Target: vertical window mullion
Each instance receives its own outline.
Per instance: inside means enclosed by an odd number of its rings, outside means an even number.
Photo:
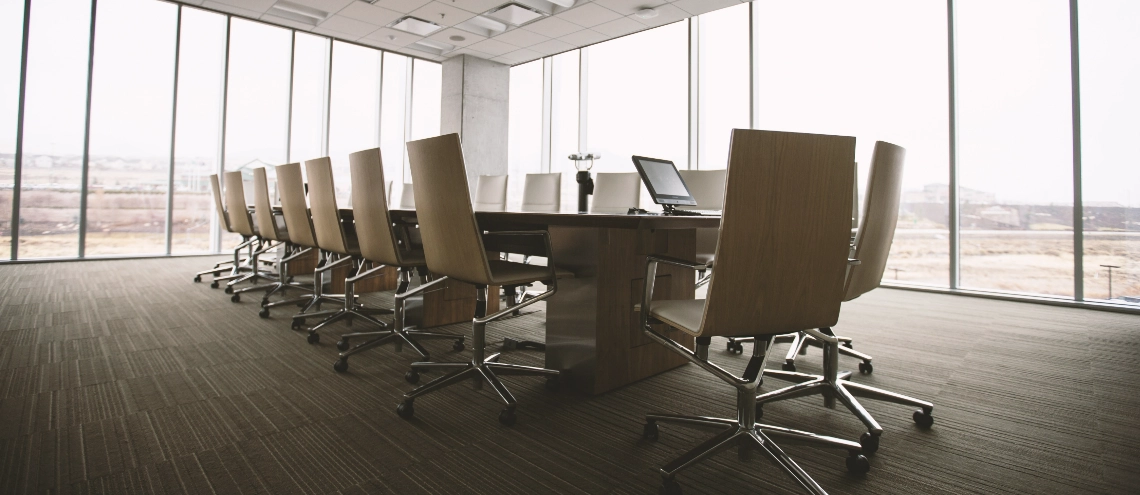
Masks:
[[[1069,0],[1070,16],[1070,49],[1071,71],[1072,115],[1073,189],[1074,300],[1079,301],[1084,301],[1083,250],[1084,213],[1083,206],[1082,165],[1081,106],[1080,95],[1080,77],[1078,0]]]
[[[28,50],[30,31],[30,17],[32,4],[32,0],[25,0],[24,10],[19,87],[15,151],[11,218],[10,229],[10,260],[18,260],[20,199],[22,184],[22,173],[24,118],[26,90]]]
[[[949,150],[949,184],[948,191],[949,213],[949,288],[953,290],[959,288],[960,280],[960,217],[958,199],[958,163],[956,66],[955,42],[956,38],[955,27],[955,15],[954,0],[947,0],[948,44],[948,58]]]
[[[86,97],[83,149],[81,167],[80,197],[78,231],[78,257],[83,258],[85,254],[85,246],[87,215],[87,202],[89,167],[90,132],[94,60],[97,0],[91,0],[91,7],[89,37]]]
[[[173,204],[175,168],[178,95],[179,87],[179,66],[180,62],[182,5],[179,5],[176,16],[175,29],[175,35],[174,71],[173,78],[170,149],[166,195],[165,254],[169,256],[172,252],[173,218]]]

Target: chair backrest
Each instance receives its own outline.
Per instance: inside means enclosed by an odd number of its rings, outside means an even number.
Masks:
[[[300,162],[275,166],[277,181],[277,185],[286,226],[289,232],[290,242],[300,246],[314,248],[318,247],[313,231],[312,224],[306,200],[305,188],[302,176]]]
[[[254,210],[260,235],[264,238],[276,241],[287,241],[288,237],[278,230],[276,221],[272,209],[268,187],[267,175],[264,167],[253,168],[254,200]]]
[[[641,180],[638,172],[630,173],[598,173],[595,182],[595,187],[590,212],[597,213],[615,213],[626,214],[629,208],[639,207],[640,201]]]
[[[392,229],[384,188],[385,182],[380,148],[374,148],[353,153],[349,155],[352,195],[356,199],[353,208],[355,228],[362,256],[371,261],[384,264],[399,266],[403,264],[399,256],[399,250]]]
[[[247,236],[258,235],[248,211],[245,197],[242,174],[239,170],[231,172],[225,172],[223,178],[225,187],[224,194],[226,202],[230,207],[227,213],[230,220],[231,231]]]
[[[527,212],[560,212],[562,173],[547,173],[545,174],[526,174],[525,179],[521,210]]]
[[[697,205],[680,207],[678,208],[709,210],[720,210],[723,205],[725,185],[727,170],[678,170],[693,198],[697,201]]]
[[[335,185],[333,179],[331,160],[327,157],[304,161],[308,185],[312,221],[317,243],[322,250],[343,254],[349,254],[346,243],[336,200]]]
[[[485,250],[472,206],[459,134],[451,134],[408,142],[407,147],[414,188],[418,199],[416,208],[427,266],[431,272],[474,284],[489,285],[491,279]]]
[[[860,216],[859,205],[859,196],[860,194],[858,176],[858,165],[857,161],[854,165],[853,197],[852,206],[852,223],[851,228],[855,229],[859,227]]]
[[[478,176],[473,206],[475,211],[505,211],[507,199],[508,175],[502,175],[492,176],[490,175],[482,175]]]
[[[227,213],[223,205],[221,189],[218,174],[210,174],[210,183],[214,199],[215,205],[222,227],[229,232],[234,232],[230,225]]]
[[[906,149],[893,144],[877,141],[874,149],[865,196],[866,205],[855,241],[855,259],[860,260],[860,264],[851,267],[847,278],[844,300],[851,300],[879,286],[885,269],[897,222]]]
[[[415,200],[414,187],[409,183],[401,183],[401,192],[400,196],[399,209],[408,210],[412,210],[416,209]]]
[[[850,246],[850,208],[855,137],[734,129],[732,133],[724,205],[716,254],[716,265],[710,281],[700,335],[705,336],[768,335],[832,326],[838,321]]]

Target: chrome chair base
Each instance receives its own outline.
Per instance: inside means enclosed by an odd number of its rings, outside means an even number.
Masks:
[[[808,346],[822,347],[820,341],[814,337],[803,332],[798,332],[790,334],[778,336],[775,343],[792,343],[781,367],[783,371],[796,372],[795,362],[798,355],[806,355]],[[860,372],[869,374],[873,371],[872,356],[854,350],[852,338],[836,336],[841,345],[838,349],[840,354],[856,358],[862,361],[859,366]],[[726,349],[729,353],[743,354],[743,343],[753,342],[754,338],[748,337],[742,338],[727,338]]]
[[[350,326],[353,321],[359,319],[383,329],[389,328],[388,324],[375,319],[372,315],[385,314],[393,314],[392,310],[376,308],[367,308],[360,304],[356,303],[356,296],[353,291],[355,283],[361,280],[378,275],[384,265],[376,266],[369,270],[364,270],[364,263],[359,263],[353,258],[345,257],[329,266],[337,265],[346,260],[357,268],[356,275],[345,279],[345,293],[342,300],[343,307],[332,311],[312,313],[304,313],[294,316],[294,324],[296,328],[298,319],[304,319],[319,316],[325,317],[321,322],[314,326],[307,328],[309,344],[319,342],[319,331],[324,328],[338,321],[347,320]],[[322,300],[318,299],[314,302],[319,305]]]
[[[767,377],[797,382],[796,384],[782,389],[758,395],[755,400],[757,417],[761,417],[763,404],[776,401],[819,394],[824,395],[826,407],[833,407],[836,400],[843,403],[869,430],[860,437],[860,443],[867,454],[874,453],[878,448],[883,429],[858,401],[855,396],[912,406],[920,408],[913,415],[914,422],[923,428],[929,428],[933,423],[932,411],[933,403],[849,381],[850,373],[840,373],[838,369],[839,339],[822,331],[807,331],[818,341],[822,342],[824,357],[824,375],[816,375],[774,370],[765,370],[763,374]]]

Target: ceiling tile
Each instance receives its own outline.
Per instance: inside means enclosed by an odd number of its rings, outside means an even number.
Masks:
[[[321,23],[318,27],[320,28],[339,32],[354,36],[353,39],[363,37],[377,30],[378,26],[350,18],[339,15],[334,15]]]
[[[430,0],[379,0],[373,5],[402,13],[409,13],[418,9],[432,2]]]
[[[277,0],[218,0],[218,2],[229,5],[241,8],[246,10],[259,12],[263,13],[269,9]]]
[[[655,18],[643,19],[634,14],[628,17],[642,24],[651,27],[656,27],[675,22],[691,17],[691,15],[683,10],[670,4],[654,7],[658,14]]]
[[[308,31],[314,28],[315,26],[283,18],[268,14],[260,16],[260,20],[277,25],[300,30]]]
[[[697,15],[742,3],[738,0],[678,0],[672,4],[692,15]]]
[[[564,41],[556,39],[552,39],[545,42],[530,46],[529,49],[544,55],[551,55],[571,50],[577,47]]]
[[[640,30],[645,29],[646,26],[627,17],[623,18],[591,28],[595,31],[599,32],[612,38],[622,36]]]
[[[473,13],[460,9],[439,1],[434,1],[410,13],[414,17],[434,22],[443,26],[452,26],[462,22],[475,16]]]
[[[527,49],[520,49],[492,59],[494,61],[510,65],[516,65],[520,63],[535,60],[540,58],[544,55]]]
[[[464,47],[488,38],[455,28],[447,28],[427,37],[429,39],[446,43],[460,47]],[[463,40],[454,40],[450,38],[453,36],[458,36],[464,38]]]
[[[493,39],[500,41],[519,47],[526,47],[546,41],[551,38],[523,29],[515,29],[493,37]]]
[[[405,47],[388,43],[370,38],[361,38],[356,42],[366,45],[390,51],[398,51],[400,52],[405,51]]]
[[[518,47],[492,39],[488,39],[471,45],[467,48],[486,53],[492,56],[499,56],[518,49]]]
[[[379,41],[385,43],[403,47],[420,40],[424,38],[409,33],[389,28],[381,28],[365,36],[366,39]]]
[[[615,20],[623,15],[592,3],[589,3],[561,13],[557,15],[558,18],[563,19],[584,27],[592,27],[597,25]]]
[[[446,54],[447,57],[450,58],[455,56],[464,55],[464,54],[487,60],[491,60],[493,57],[489,54],[480,51],[474,50],[468,47],[464,47],[453,51]]]
[[[358,0],[286,0],[292,3],[303,5],[312,8],[331,14],[335,14],[348,5],[357,1]]]
[[[666,0],[596,0],[593,2],[623,15],[628,15],[647,7],[656,7],[665,4]],[[699,1],[706,1],[704,0],[696,0]]]
[[[350,18],[378,26],[383,26],[388,24],[402,16],[403,14],[389,9],[378,7],[359,1],[355,1],[338,13],[338,15]]]
[[[312,33],[318,34],[329,37],[344,40],[354,41],[360,37],[351,34],[320,27],[316,27],[311,30]]]
[[[522,28],[549,37],[557,38],[576,31],[583,29],[582,27],[556,17],[551,17],[528,24]]]
[[[607,36],[592,30],[586,29],[557,38],[576,47],[581,47],[601,42],[609,38]]]
[[[513,0],[452,0],[450,4],[461,9],[477,14],[480,14],[495,7],[511,2]]]
[[[263,12],[254,11],[243,8],[211,1],[207,0],[202,3],[202,6],[209,9],[240,15],[255,19],[261,16]]]

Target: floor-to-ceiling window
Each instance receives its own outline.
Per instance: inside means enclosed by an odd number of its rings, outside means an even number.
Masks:
[[[508,141],[508,171],[510,178],[508,185],[508,208],[514,209],[520,206],[526,173],[540,173],[542,169],[543,119],[544,61],[540,59],[532,62],[512,67],[509,75],[508,120],[509,124]]]
[[[330,39],[299,32],[295,32],[291,105],[290,109],[291,125],[289,138],[290,144],[288,161],[297,162],[324,156],[326,144],[325,139],[328,134],[329,62]]]
[[[405,135],[408,141],[431,137],[439,135],[441,122],[442,68],[441,64],[435,64],[415,59],[411,65],[411,111],[409,128]],[[405,181],[410,182],[411,175],[410,168],[405,167]],[[407,163],[405,149],[405,165]]]
[[[385,52],[383,59],[383,73],[381,102],[380,145],[385,177],[386,181],[394,183],[389,194],[397,199],[392,203],[397,205],[403,182],[410,182],[410,177],[404,174],[405,139],[408,83],[407,85],[408,58],[404,56]]]
[[[10,253],[13,190],[15,178],[15,158],[19,103],[20,69],[22,56],[24,5],[23,1],[8,0],[0,3],[0,66],[5,69],[0,71],[0,252],[0,259],[9,259]]]
[[[731,130],[735,128],[749,128],[750,123],[749,34],[749,3],[734,6],[698,16],[699,56],[698,112],[699,116],[698,163],[689,165],[695,169],[709,170],[726,168]]]
[[[961,231],[961,283],[962,287],[1067,296],[1074,295],[1073,226],[1073,164],[1068,1],[1062,0],[957,0],[956,15],[959,200]]]
[[[1079,2],[1080,102],[1084,244],[1083,270],[1084,297],[1088,299],[1140,304],[1140,164],[1136,151],[1140,130],[1140,91],[1140,23],[1140,2],[1129,0],[1088,0]]]
[[[351,187],[348,158],[350,153],[379,146],[380,130],[382,55],[379,50],[334,41],[330,113],[329,155],[333,165],[334,179],[338,204],[349,205]]]
[[[574,163],[567,158],[572,154],[579,153],[580,123],[580,70],[581,54],[579,49],[554,56],[552,61],[550,142],[551,146],[550,171],[562,173],[561,211],[577,211],[577,192],[576,171]]]
[[[170,155],[178,7],[174,4],[144,0],[99,0],[97,4],[95,45],[91,95],[90,137],[86,210],[85,255],[138,254],[161,254],[166,252],[166,218]]]

